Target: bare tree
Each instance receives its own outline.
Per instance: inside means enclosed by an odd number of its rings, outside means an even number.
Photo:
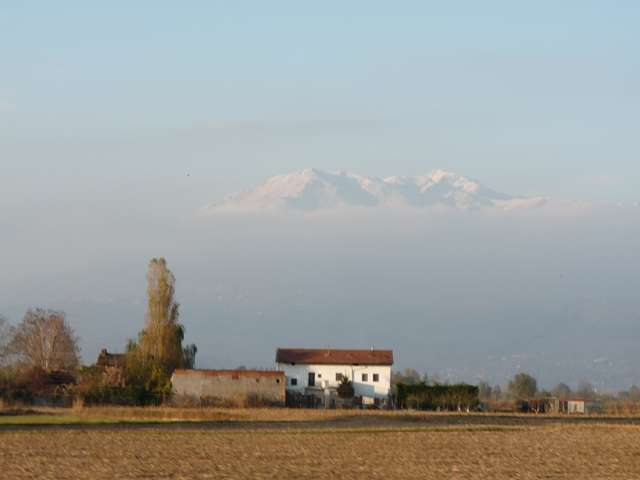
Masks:
[[[571,393],[571,389],[565,384],[561,382],[551,391],[552,395],[559,398],[567,398],[570,393]]]
[[[5,363],[10,352],[9,346],[10,336],[10,329],[6,317],[0,314],[0,367],[4,366]]]
[[[579,385],[577,392],[581,397],[587,398],[591,398],[593,395],[593,389],[591,384],[589,381],[582,379],[584,380],[580,380]]]
[[[77,344],[78,340],[70,326],[66,322],[66,315],[64,311],[58,311],[38,309],[28,309],[22,322],[16,327],[11,328],[11,349],[17,354],[22,355],[26,363],[30,366],[43,369],[47,371],[64,370],[72,370],[77,368],[79,364],[79,348]]]
[[[481,379],[480,379],[478,383],[479,391],[478,398],[483,399],[488,399],[490,398],[492,393],[492,389],[490,385],[486,382]]]
[[[500,386],[498,385],[496,385],[493,389],[491,395],[492,400],[494,400],[496,401],[501,399],[502,395],[502,390]]]

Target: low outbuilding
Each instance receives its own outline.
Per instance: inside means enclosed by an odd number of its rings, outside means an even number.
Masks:
[[[177,396],[204,403],[234,402],[240,405],[252,402],[258,405],[284,406],[286,399],[286,384],[284,372],[268,371],[242,370],[175,370],[172,376],[172,384],[174,392]]]
[[[559,399],[560,408],[560,412],[565,413],[582,413],[584,414],[595,413],[602,414],[602,409],[601,402],[596,400],[588,399]]]

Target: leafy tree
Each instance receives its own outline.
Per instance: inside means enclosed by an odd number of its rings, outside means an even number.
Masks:
[[[561,382],[551,391],[552,396],[559,398],[567,398],[570,393],[571,393],[571,389],[565,384]]]
[[[478,398],[482,399],[486,399],[491,397],[492,390],[490,385],[482,380],[479,380],[478,384],[479,390]]]
[[[151,259],[147,276],[148,284],[148,305],[145,317],[145,329],[140,332],[138,336],[139,341],[138,345],[139,351],[143,357],[152,358],[164,364],[169,372],[177,368],[193,368],[195,364],[195,356],[197,349],[195,345],[190,345],[182,349],[185,331],[184,326],[178,323],[179,305],[173,298],[174,294],[175,277],[167,268],[165,259]],[[128,349],[136,349],[135,344],[129,344]]]
[[[344,374],[340,383],[337,388],[337,392],[340,398],[353,398],[355,393],[353,385],[350,379]]]
[[[544,389],[540,391],[539,391],[537,395],[539,397],[543,398],[550,397],[552,396],[550,392],[545,389]]]
[[[64,311],[58,311],[38,309],[28,309],[22,322],[16,327],[11,328],[11,348],[13,352],[22,356],[28,366],[38,369],[43,369],[48,372],[59,370],[76,370],[79,364],[79,356],[78,337],[74,335],[74,331],[66,322],[66,315]]]
[[[537,390],[537,384],[536,379],[525,373],[516,374],[513,380],[509,382],[508,387],[509,391],[515,395],[519,399],[523,399],[532,398],[535,394]]]

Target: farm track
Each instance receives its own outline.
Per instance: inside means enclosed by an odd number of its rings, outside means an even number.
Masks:
[[[417,414],[332,414],[325,417],[311,413],[305,422],[295,413],[291,422],[280,417],[269,421],[243,421],[46,425],[0,425],[0,471],[2,478],[87,479],[287,478],[497,478],[640,478],[640,419],[633,417],[551,417],[511,415]]]

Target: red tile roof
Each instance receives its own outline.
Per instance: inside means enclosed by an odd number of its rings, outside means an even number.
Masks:
[[[392,350],[346,350],[324,349],[294,349],[278,348],[276,352],[276,362],[283,363],[318,364],[359,365],[393,365],[393,354]]]

